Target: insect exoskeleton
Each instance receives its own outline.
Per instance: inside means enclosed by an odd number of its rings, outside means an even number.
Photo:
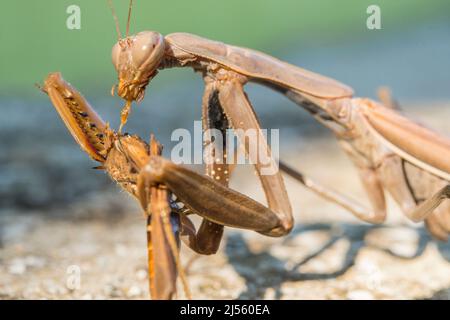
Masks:
[[[118,73],[119,82],[118,87],[118,95],[128,101],[139,101],[143,99],[145,87],[154,75],[164,56],[165,46],[164,36],[157,32],[151,31],[144,31],[120,40],[115,44],[112,50],[112,61],[115,68]]]

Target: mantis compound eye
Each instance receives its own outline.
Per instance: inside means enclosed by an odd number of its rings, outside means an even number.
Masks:
[[[164,49],[165,49],[163,36],[161,34],[154,32],[147,32],[138,33],[135,37],[131,51],[131,55],[133,59],[133,62],[137,68],[138,68],[142,71],[147,70],[152,71],[157,68],[161,61],[164,55]]]

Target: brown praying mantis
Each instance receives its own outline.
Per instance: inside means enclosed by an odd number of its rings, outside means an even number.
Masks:
[[[119,32],[119,39],[112,49],[112,61],[118,73],[118,95],[128,102],[122,114],[122,125],[126,120],[131,102],[143,100],[146,87],[160,70],[175,67],[189,67],[202,74],[205,84],[205,92],[203,98],[203,121],[205,129],[209,128],[211,115],[220,115],[221,121],[213,123],[221,130],[226,126],[236,129],[261,129],[258,120],[251,104],[243,88],[247,82],[256,82],[278,91],[312,114],[314,118],[332,130],[341,145],[358,169],[372,208],[368,209],[347,197],[320,185],[281,162],[280,168],[309,188],[326,198],[344,207],[358,218],[369,223],[382,223],[386,217],[386,204],[384,191],[388,191],[409,219],[416,221],[424,220],[430,232],[439,239],[446,240],[450,229],[450,202],[441,203],[450,197],[450,139],[406,118],[393,108],[365,98],[352,98],[353,92],[351,88],[334,80],[287,63],[255,50],[233,46],[185,33],[175,33],[165,36],[153,31],[146,31],[128,36],[132,1],[130,1],[126,37],[122,39]],[[278,235],[288,233],[292,226],[291,211],[281,174],[261,175],[258,159],[254,159],[270,208],[283,222],[284,227],[278,230]],[[271,153],[265,143],[265,151]],[[216,172],[213,167],[208,170]]]

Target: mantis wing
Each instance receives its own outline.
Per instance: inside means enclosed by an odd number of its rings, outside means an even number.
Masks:
[[[395,153],[419,167],[444,179],[450,182],[450,139],[412,121],[404,117],[398,113],[375,102],[369,101],[363,111],[370,126],[373,132],[387,144]]]

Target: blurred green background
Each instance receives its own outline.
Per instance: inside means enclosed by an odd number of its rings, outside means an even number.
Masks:
[[[165,34],[182,31],[198,34],[202,36],[232,44],[258,49],[277,56],[286,56],[291,48],[308,48],[355,41],[364,37],[377,37],[429,21],[444,19],[450,15],[450,0],[339,0],[277,0],[199,0],[191,1],[135,0],[132,16],[131,33],[146,30],[155,30]],[[32,84],[42,81],[48,72],[59,70],[83,92],[106,94],[117,79],[110,60],[110,51],[117,38],[111,13],[105,0],[16,0],[2,3],[0,15],[0,36],[1,40],[0,67],[0,94],[7,96],[33,97],[39,94]],[[366,8],[371,4],[378,4],[382,11],[382,30],[370,31],[366,28]],[[81,7],[81,30],[70,30],[66,29],[67,7],[73,3]],[[128,0],[115,0],[114,4],[118,13],[122,31],[125,31]],[[155,85],[163,85],[172,80],[185,77],[185,73],[172,73],[166,72]]]

